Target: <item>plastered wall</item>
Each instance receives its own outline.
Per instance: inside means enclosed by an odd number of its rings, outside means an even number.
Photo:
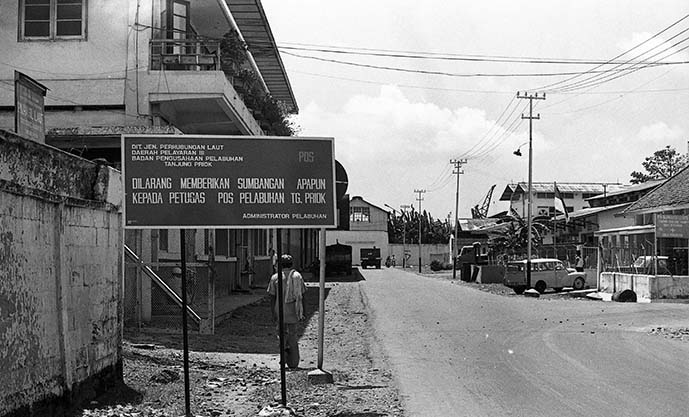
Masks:
[[[3,371],[0,387],[0,415],[19,411],[19,415],[54,415],[51,402],[64,403],[94,394],[90,387],[104,386],[121,378],[121,244],[122,238],[120,214],[116,205],[107,202],[108,182],[116,182],[120,178],[109,169],[45,146],[24,140],[8,133],[0,132],[0,367]],[[87,182],[77,186],[74,181]]]

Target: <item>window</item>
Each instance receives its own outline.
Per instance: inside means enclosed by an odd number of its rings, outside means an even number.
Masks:
[[[86,0],[20,0],[20,39],[84,39],[86,34]]]
[[[370,207],[350,207],[350,222],[370,222]]]
[[[254,256],[259,256],[263,255],[267,253],[267,247],[268,245],[267,240],[268,230],[253,230],[253,239],[252,244],[253,242],[252,248]]]
[[[236,256],[237,236],[238,231],[234,230],[222,229],[215,229],[215,255],[220,256],[231,257]]]
[[[158,234],[158,247],[160,251],[169,251],[169,237],[168,230],[166,229],[159,229]]]

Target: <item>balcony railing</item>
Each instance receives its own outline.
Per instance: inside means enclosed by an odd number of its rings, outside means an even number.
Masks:
[[[149,70],[209,71],[221,70],[220,49],[220,42],[207,40],[193,39],[155,39],[150,41],[149,47],[150,63]]]

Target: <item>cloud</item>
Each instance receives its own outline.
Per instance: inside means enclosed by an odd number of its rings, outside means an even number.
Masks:
[[[637,140],[642,143],[651,143],[654,145],[663,146],[669,144],[678,143],[683,138],[684,134],[683,129],[677,126],[672,127],[663,122],[657,122],[641,127],[636,136]]]
[[[446,155],[457,156],[471,148],[492,126],[493,122],[487,119],[484,111],[475,108],[461,107],[453,109],[444,108],[430,102],[412,102],[397,86],[382,86],[377,96],[360,95],[352,96],[338,112],[327,112],[314,103],[309,104],[299,116],[299,124],[305,127],[303,133],[310,135],[316,132],[336,136],[336,145],[339,150],[361,154],[363,149],[368,151],[359,157],[375,158],[381,154],[392,153],[403,159],[414,159],[420,155],[431,156]]]
[[[490,157],[504,154],[510,166],[524,162],[511,155],[521,141],[509,134],[503,136],[504,129],[493,129],[495,121],[489,119],[483,110],[464,106],[449,108],[419,100],[412,100],[396,86],[388,85],[380,88],[374,96],[361,94],[350,97],[338,110],[328,111],[313,101],[300,111],[297,123],[303,127],[301,134],[305,136],[331,136],[335,138],[336,157],[344,166],[348,173],[350,185],[349,192],[392,204],[408,203],[412,200],[414,188],[428,188],[429,192],[425,197],[433,215],[440,215],[445,209],[433,208],[433,201],[442,199],[453,203],[454,197],[447,199],[443,194],[454,196],[455,177],[452,173],[450,159],[463,156],[466,152]],[[479,193],[484,193],[485,184],[481,183]],[[475,164],[477,169],[482,165],[479,159]]]

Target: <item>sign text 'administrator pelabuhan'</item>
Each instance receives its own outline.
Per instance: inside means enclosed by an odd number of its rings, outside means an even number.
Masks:
[[[241,226],[301,225],[329,226],[334,223],[334,188],[332,149],[332,139],[283,139],[232,137],[151,136],[147,137],[131,136],[123,139],[126,204],[125,213],[127,226]]]

